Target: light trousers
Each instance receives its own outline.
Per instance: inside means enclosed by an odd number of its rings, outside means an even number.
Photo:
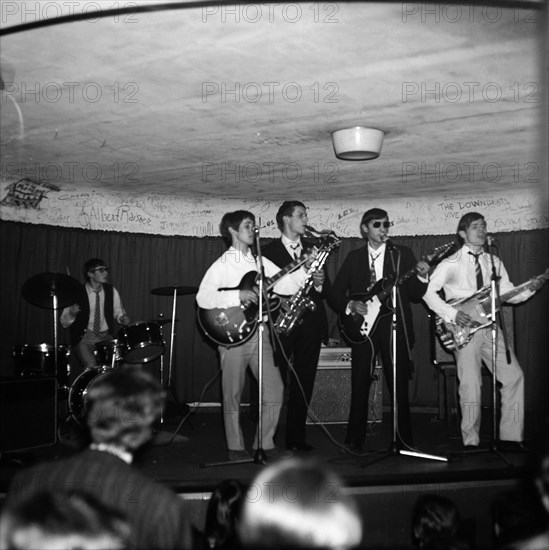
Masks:
[[[240,422],[240,406],[242,393],[245,383],[246,368],[249,366],[255,378],[259,380],[259,362],[258,358],[259,344],[258,329],[250,340],[239,346],[228,348],[219,346],[222,375],[223,409],[224,424],[227,446],[228,450],[245,450],[245,443]],[[280,415],[283,397],[283,383],[279,370],[274,364],[273,353],[268,334],[265,330],[263,337],[263,356],[262,381],[263,391],[261,447],[265,450],[274,449],[274,438]],[[258,445],[258,434],[256,430],[253,445],[255,449]]]
[[[462,349],[455,352],[459,382],[459,393],[462,416],[461,426],[463,445],[478,445],[481,420],[481,388],[482,380],[481,371],[482,361],[492,372],[492,333],[491,328],[485,328],[476,332],[469,343]],[[511,363],[507,364],[504,342],[500,331],[498,330],[496,350],[496,380],[501,383],[501,416],[499,428],[499,439],[507,441],[522,441],[524,429],[524,381],[523,372],[514,353],[510,349]]]

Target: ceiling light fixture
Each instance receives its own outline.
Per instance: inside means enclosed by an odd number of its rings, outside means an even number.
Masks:
[[[376,159],[380,153],[384,137],[384,132],[378,129],[357,126],[355,127],[343,129],[332,132],[332,141],[336,157],[342,160],[353,160],[360,161]]]

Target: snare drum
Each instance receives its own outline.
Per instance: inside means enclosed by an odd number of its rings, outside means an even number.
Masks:
[[[113,370],[109,367],[100,367],[96,368],[87,369],[76,378],[69,391],[68,400],[69,410],[74,419],[81,425],[85,425],[85,416],[87,400],[87,395],[90,389],[95,382],[105,376],[109,372]]]
[[[165,345],[162,339],[159,324],[152,322],[136,322],[125,326],[120,329],[118,335],[118,339],[123,349],[125,363],[136,364],[146,363],[155,360],[163,354]]]
[[[55,346],[43,343],[34,345],[25,344],[14,346],[12,354],[14,359],[14,363],[16,375],[23,377],[44,376],[56,377],[57,381],[59,387],[66,386],[70,372],[70,347],[58,344],[57,351],[57,370],[55,366]]]
[[[114,340],[104,340],[94,344],[94,354],[97,366],[105,366],[116,367],[123,359],[122,346],[115,338]]]

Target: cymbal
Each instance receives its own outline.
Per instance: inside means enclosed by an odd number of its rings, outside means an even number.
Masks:
[[[84,291],[83,285],[76,279],[63,273],[45,272],[30,277],[23,285],[21,292],[24,298],[30,303],[35,306],[47,309],[54,309],[53,296],[57,296],[57,310],[66,307],[75,303]]]
[[[168,296],[173,296],[175,291],[177,295],[186,295],[196,293],[199,287],[192,286],[178,285],[173,285],[168,287],[162,287],[156,288],[151,290],[151,294],[155,295]]]

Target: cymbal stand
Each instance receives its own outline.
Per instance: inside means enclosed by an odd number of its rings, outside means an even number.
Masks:
[[[57,377],[58,371],[58,332],[56,312],[58,307],[57,295],[54,290],[52,293],[53,321],[54,333],[54,372]]]
[[[389,457],[397,455],[402,455],[439,461],[448,462],[448,458],[442,456],[425,453],[415,450],[409,447],[403,449],[404,445],[398,439],[399,432],[398,427],[397,379],[397,284],[395,283],[392,288],[391,292],[392,308],[391,350],[392,360],[392,441],[389,450],[382,456],[366,464],[361,467],[368,467]],[[391,253],[391,257],[396,274],[395,281],[399,281],[398,270],[400,262],[400,253],[398,249],[394,247],[386,251]],[[397,253],[398,257],[395,267],[393,251]]]
[[[162,389],[164,389],[164,352],[160,356],[160,384]],[[163,424],[164,422],[165,402],[163,401],[161,409],[160,423]],[[162,324],[159,324],[161,339],[163,342],[163,328]],[[161,317],[164,315],[160,312],[159,317]],[[173,320],[172,323],[173,325]]]

